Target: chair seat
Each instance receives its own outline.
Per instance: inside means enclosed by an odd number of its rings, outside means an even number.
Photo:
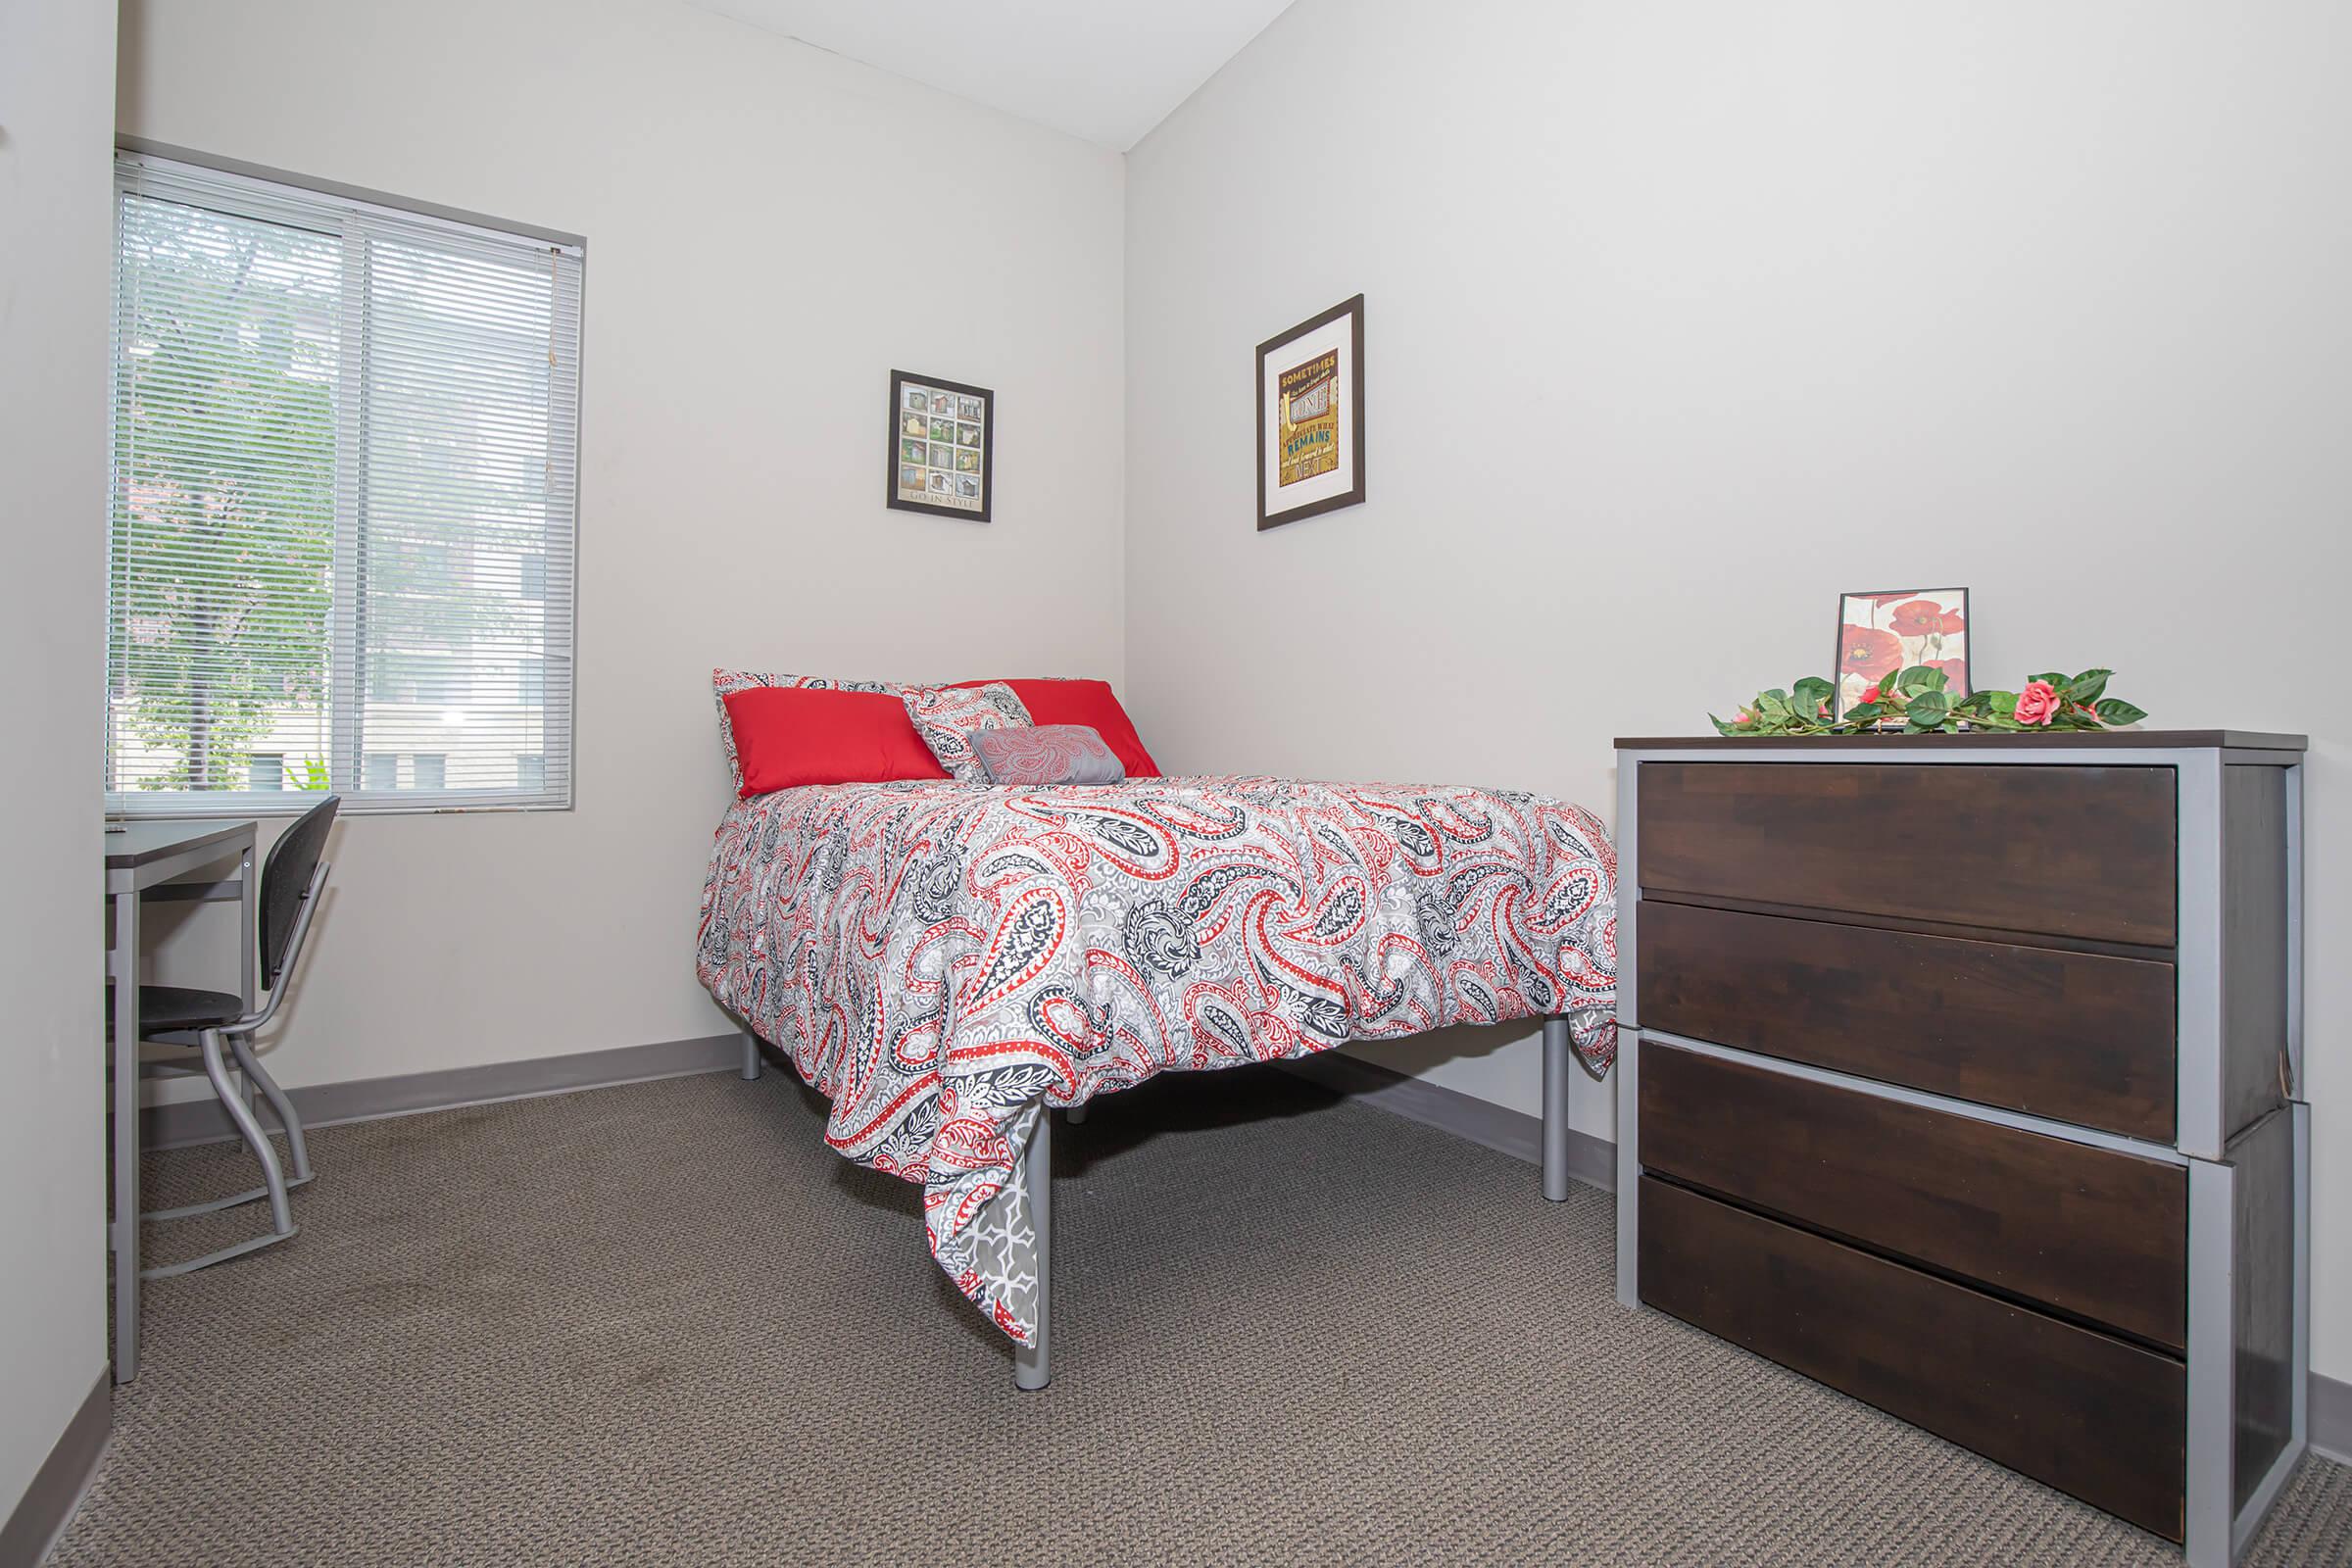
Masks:
[[[138,992],[139,1028],[143,1037],[158,1032],[202,1028],[226,1022],[242,1015],[246,1010],[242,1000],[234,994],[180,987],[141,985]],[[112,1014],[113,986],[109,987],[109,1018]]]

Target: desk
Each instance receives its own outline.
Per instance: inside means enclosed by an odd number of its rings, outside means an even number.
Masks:
[[[115,916],[106,971],[113,986],[113,1055],[112,1219],[109,1236],[115,1270],[114,1379],[119,1386],[136,1376],[139,1334],[139,1250],[140,1092],[138,1009],[140,909],[143,899],[181,901],[236,900],[240,906],[241,995],[249,1011],[257,993],[257,929],[255,915],[257,824],[254,820],[166,819],[134,822],[105,835],[105,890]],[[233,862],[234,875],[220,875]]]

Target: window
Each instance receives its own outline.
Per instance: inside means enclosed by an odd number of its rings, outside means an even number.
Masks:
[[[142,154],[119,155],[107,695],[109,808],[133,814],[302,808],[301,792],[339,791],[354,810],[570,805],[575,439],[582,248]]]

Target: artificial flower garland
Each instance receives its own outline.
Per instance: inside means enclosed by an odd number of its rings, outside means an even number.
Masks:
[[[2008,732],[2098,730],[2133,724],[2147,716],[2141,709],[2104,694],[2111,670],[2094,668],[2072,677],[2053,672],[2033,675],[2021,691],[1984,690],[1952,699],[1944,670],[1922,663],[1903,668],[1868,688],[1842,717],[1833,717],[1834,684],[1820,677],[1802,677],[1789,688],[1763,691],[1731,721],[1708,715],[1719,733],[1728,736],[1817,736],[1898,728],[1905,733],[1952,733],[1964,728]]]

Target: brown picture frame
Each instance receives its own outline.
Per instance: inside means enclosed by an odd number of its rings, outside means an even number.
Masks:
[[[1364,297],[1361,293],[1257,345],[1255,356],[1256,487],[1257,530],[1261,531],[1362,503],[1366,499],[1364,421]],[[1348,338],[1349,360],[1347,394],[1350,411],[1351,452],[1347,455],[1351,483],[1348,491],[1269,514],[1266,477],[1268,427],[1267,421],[1266,373],[1268,358],[1290,344],[1344,318],[1350,318]]]
[[[994,479],[993,439],[996,426],[992,389],[894,368],[890,373],[889,440],[886,455],[886,508],[967,521],[989,522],[992,518]],[[943,473],[952,485],[976,484],[978,505],[942,504],[909,498],[902,475],[907,471]],[[943,411],[924,410],[926,435],[918,442],[902,428],[902,420],[912,416],[906,394],[909,387],[920,388],[929,396],[945,395],[957,401],[956,407]],[[978,399],[981,413],[976,420],[960,417],[964,401]],[[918,443],[925,448],[926,462],[907,464],[907,450]],[[935,421],[947,427],[946,439],[937,439],[928,426]],[[965,468],[964,460],[977,451],[977,470]],[[960,433],[976,425],[975,439],[966,441]],[[929,462],[943,450],[949,456],[946,464]]]

